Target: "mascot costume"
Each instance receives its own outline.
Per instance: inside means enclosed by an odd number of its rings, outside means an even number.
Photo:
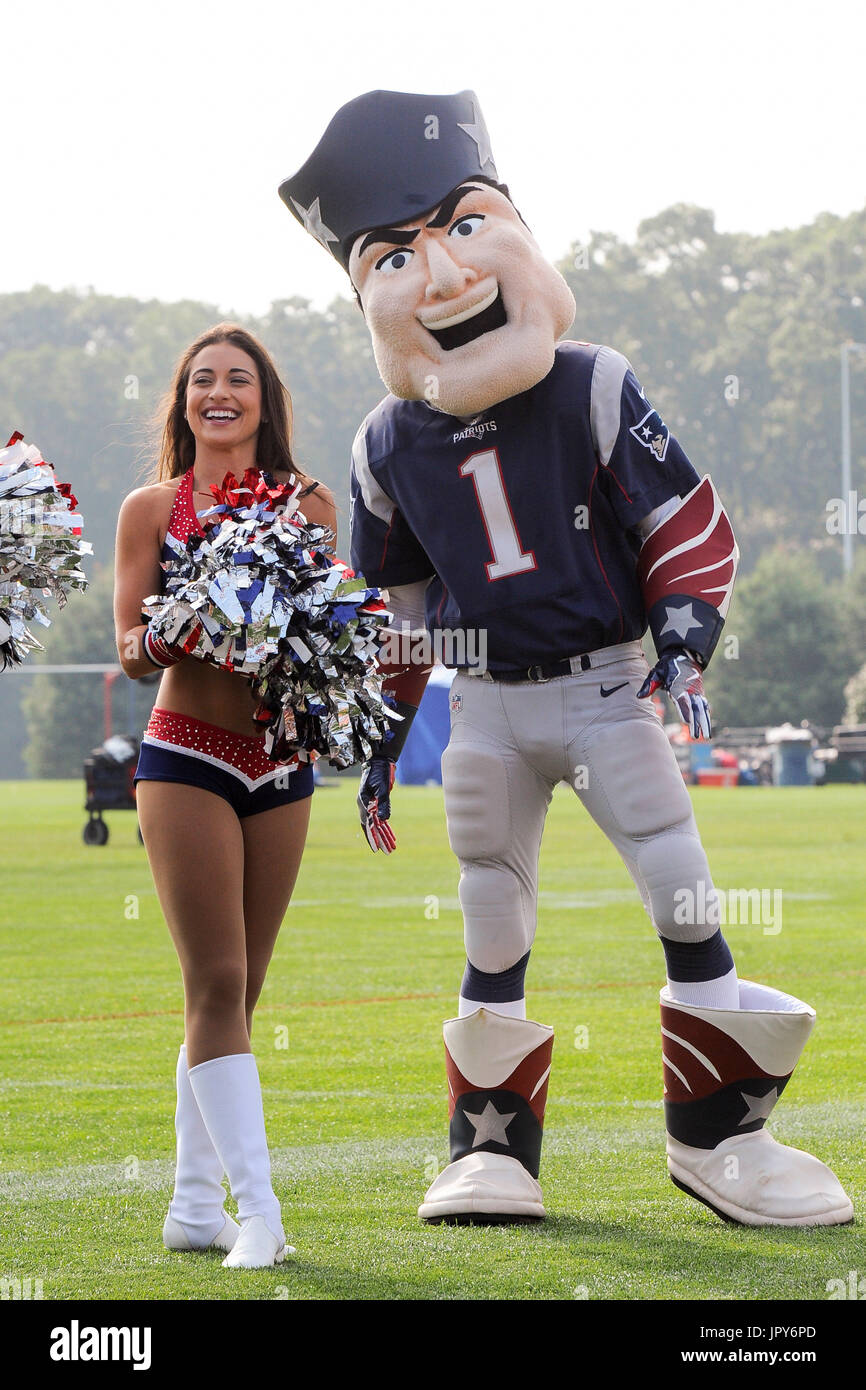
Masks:
[[[852,1220],[852,1204],[832,1171],[815,1157],[772,1140],[764,1125],[791,1075],[816,1018],[811,1006],[772,988],[739,979],[720,927],[719,901],[676,759],[648,695],[667,689],[694,737],[712,736],[702,679],[727,613],[738,557],[731,525],[710,477],[701,478],[646,397],[626,358],[610,347],[562,339],[576,311],[563,277],[547,262],[498,176],[479,102],[471,90],[443,96],[374,91],[340,108],[304,166],[279,187],[287,208],[347,271],[370,331],[378,369],[389,393],[359,427],[352,455],[352,564],[370,583],[385,587],[400,629],[475,638],[487,660],[460,664],[451,689],[451,736],[441,764],[449,841],[458,861],[467,959],[456,1018],[444,1023],[452,1161],[434,1180],[418,1212],[427,1221],[491,1223],[538,1219],[546,1215],[538,1180],[553,1029],[525,1018],[524,979],[536,925],[537,867],[545,815],[555,785],[566,781],[623,857],[664,949],[667,979],[660,1001],[668,1168],[676,1185],[726,1219],[748,1225],[832,1225]],[[389,820],[394,768],[430,669],[410,660],[388,667],[388,688],[402,719],[365,765],[358,799],[370,848],[391,852],[396,842]],[[650,671],[640,644],[648,625],[659,657]]]

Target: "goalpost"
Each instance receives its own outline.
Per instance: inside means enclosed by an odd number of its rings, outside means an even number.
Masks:
[[[124,675],[121,666],[117,663],[28,664],[23,664],[9,668],[9,674],[28,675],[59,675],[86,674],[101,675],[103,680],[104,724],[104,740],[112,735],[112,689],[116,680]],[[136,732],[136,717],[135,682],[127,678],[127,720],[129,732]],[[145,676],[140,679],[146,683],[149,678]],[[154,672],[157,679],[162,672]]]

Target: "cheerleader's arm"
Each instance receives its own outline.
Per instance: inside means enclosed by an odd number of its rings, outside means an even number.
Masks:
[[[154,487],[143,487],[133,491],[123,501],[118,518],[114,562],[115,577],[114,596],[114,611],[116,646],[120,663],[125,674],[132,679],[152,674],[157,667],[143,652],[143,637],[147,626],[141,622],[141,609],[145,599],[161,591],[163,577],[159,562],[158,498]]]

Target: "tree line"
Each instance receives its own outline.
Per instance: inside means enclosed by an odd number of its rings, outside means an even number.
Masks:
[[[710,472],[731,513],[742,553],[741,574],[725,633],[737,641],[720,647],[707,680],[718,724],[759,724],[806,719],[829,725],[844,717],[847,685],[866,661],[866,543],[855,533],[856,572],[846,584],[841,579],[839,360],[843,341],[866,341],[866,209],[842,218],[825,213],[807,226],[757,236],[717,232],[711,211],[679,204],[642,223],[633,242],[594,232],[587,245],[574,244],[560,266],[576,297],[577,315],[569,337],[611,344],[629,357],[646,392],[701,473]],[[44,662],[115,660],[111,614],[112,554],[117,514],[123,495],[146,480],[153,456],[152,418],[181,352],[197,334],[227,316],[211,303],[145,301],[37,286],[27,292],[0,295],[0,427],[36,443],[77,495],[94,552],[89,593],[74,596],[46,633]],[[338,298],[323,312],[297,297],[275,300],[265,315],[236,318],[269,347],[293,396],[297,462],[334,488],[340,509],[340,553],[348,551],[348,456],[357,424],[383,395],[364,319],[353,300]],[[96,677],[9,676],[0,674],[0,776],[80,776],[83,756],[102,739],[102,687]],[[866,359],[852,358],[853,501],[866,494]],[[154,689],[129,692],[119,680],[113,690],[116,729],[133,717],[141,730]]]

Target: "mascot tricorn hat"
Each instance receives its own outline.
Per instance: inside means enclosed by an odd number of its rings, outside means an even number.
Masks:
[[[448,193],[469,177],[496,184],[498,179],[484,119],[475,93],[469,89],[452,95],[427,95],[377,90],[357,97],[338,110],[306,164],[280,184],[279,195],[291,212],[347,270],[352,246],[359,233],[413,221],[442,202]]]

